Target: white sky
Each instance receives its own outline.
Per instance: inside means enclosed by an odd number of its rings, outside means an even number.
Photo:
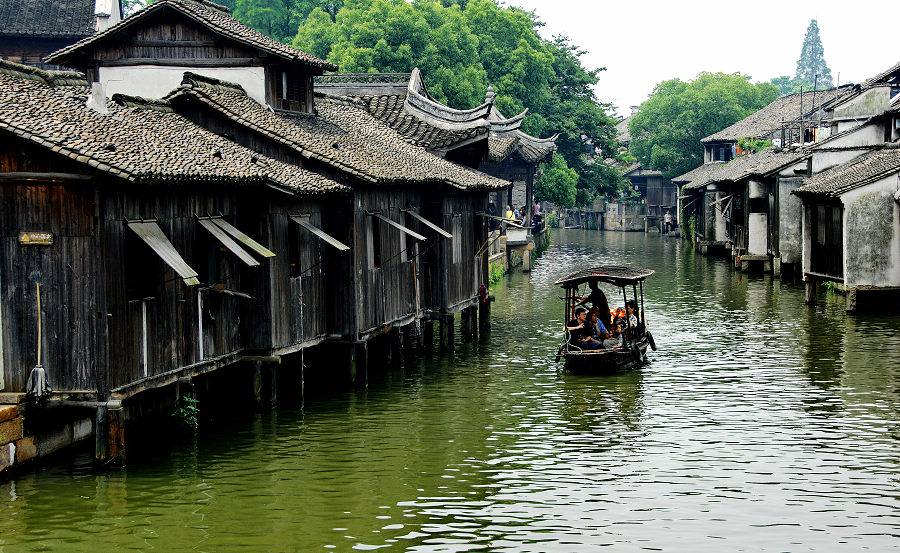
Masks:
[[[754,0],[747,2],[680,0],[506,0],[506,4],[534,11],[546,25],[539,31],[546,39],[561,33],[588,53],[581,58],[587,68],[606,67],[596,88],[598,99],[616,105],[619,116],[631,114],[630,106],[644,102],[658,82],[674,78],[692,81],[701,71],[749,74],[753,82],[766,81],[781,75],[794,76],[806,30],[811,19],[817,19],[826,62],[835,81],[858,83],[900,62],[900,0],[813,1],[801,0]]]

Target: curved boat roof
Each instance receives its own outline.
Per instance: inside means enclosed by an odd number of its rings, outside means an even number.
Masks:
[[[622,286],[639,283],[656,272],[651,269],[646,269],[621,266],[599,266],[587,269],[579,270],[557,280],[554,284],[569,288],[575,287],[587,282],[595,281],[609,283],[618,286]]]

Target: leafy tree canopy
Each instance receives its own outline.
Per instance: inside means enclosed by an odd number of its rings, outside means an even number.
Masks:
[[[676,79],[665,81],[657,85],[651,97],[642,104],[629,123],[632,153],[646,166],[659,171],[669,178],[682,174],[702,164],[703,160],[703,148],[699,140],[731,125],[772,102],[778,95],[777,87],[770,83],[750,83],[750,77],[742,74],[709,73],[703,72],[693,81],[686,82]]]
[[[551,162],[543,165],[543,173],[541,177],[535,184],[534,196],[537,201],[549,201],[562,208],[570,208],[576,204],[577,194],[577,184],[579,177],[577,173],[566,165],[565,158],[561,156],[555,156]]]
[[[614,122],[606,113],[607,106],[597,102],[592,89],[600,69],[588,70],[581,64],[580,56],[584,53],[562,36],[550,41],[541,39],[536,30],[541,24],[532,13],[513,7],[501,7],[493,0],[346,0],[334,15],[321,8],[314,8],[299,27],[291,43],[296,47],[337,64],[343,72],[407,72],[416,66],[421,69],[431,94],[439,101],[461,110],[482,104],[488,84],[492,85],[497,93],[494,105],[506,116],[515,115],[527,107],[530,111],[521,128],[528,134],[545,137],[559,133],[558,150],[566,167],[574,170],[577,176],[578,200],[586,204],[594,194],[614,192],[624,181],[618,171],[594,157],[594,147],[610,158],[616,153]]]
[[[779,96],[817,89],[824,89],[834,87],[831,72],[824,59],[824,50],[819,35],[817,21],[813,19],[807,30],[799,59],[797,63],[797,71],[795,77],[781,76],[771,79],[771,83],[778,87]]]
[[[814,18],[808,26],[797,65],[795,78],[810,83],[817,82],[818,89],[833,87],[832,76],[824,57],[824,49],[819,34],[817,22]]]

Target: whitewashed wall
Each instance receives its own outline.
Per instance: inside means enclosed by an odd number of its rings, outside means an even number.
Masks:
[[[147,98],[161,98],[181,85],[184,73],[188,71],[201,75],[239,84],[244,88],[249,96],[261,104],[265,104],[265,71],[263,67],[217,68],[164,67],[148,65],[137,65],[125,67],[101,67],[99,76],[107,97],[111,97],[115,93],[119,93]]]
[[[900,205],[893,199],[900,186],[900,173],[896,173],[870,184],[842,195],[841,200],[844,205],[844,236],[843,241],[845,273],[845,285],[850,286],[900,286]]]

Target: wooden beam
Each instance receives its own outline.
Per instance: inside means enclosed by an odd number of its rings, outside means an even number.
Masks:
[[[254,62],[254,58],[198,58],[184,59],[162,58],[118,58],[114,59],[101,59],[99,65],[109,67],[144,65],[185,67],[237,67],[252,66]]]
[[[129,45],[133,47],[213,47],[217,46],[217,42],[213,40],[134,40]]]
[[[85,182],[93,180],[95,176],[72,173],[50,172],[0,172],[0,181],[21,180],[33,182],[62,182],[66,181]]]

